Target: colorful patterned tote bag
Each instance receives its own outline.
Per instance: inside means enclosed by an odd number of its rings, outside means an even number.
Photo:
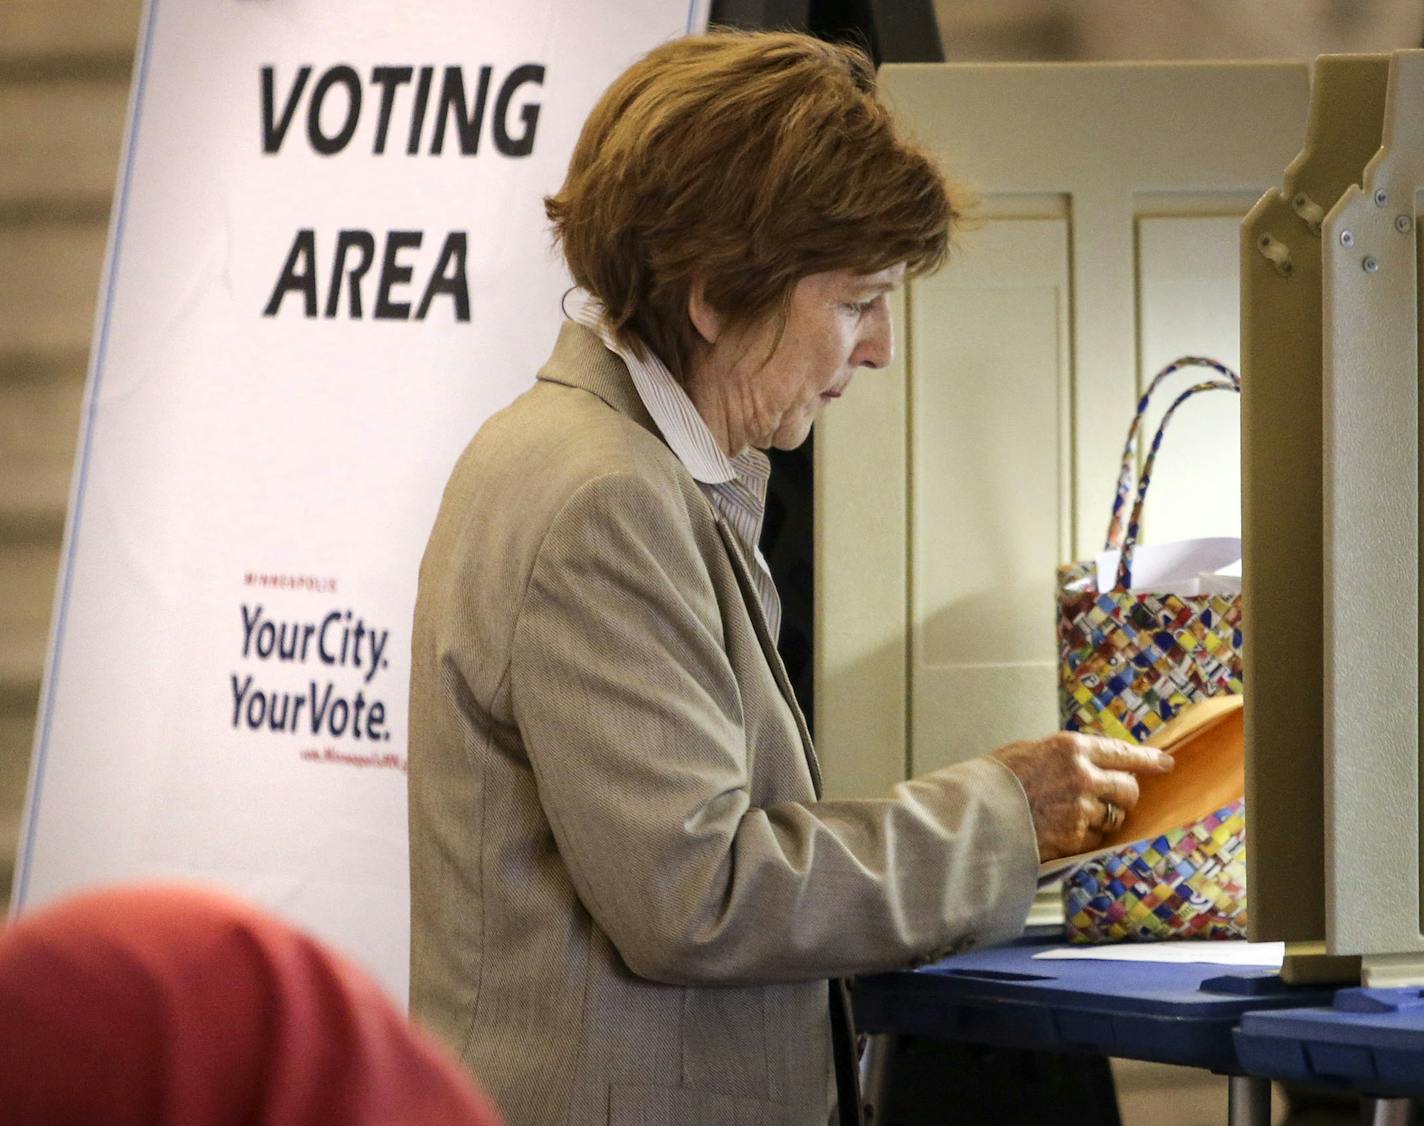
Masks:
[[[1239,377],[1218,361],[1184,356],[1159,372],[1140,401],[1128,433],[1104,551],[1119,551],[1116,578],[1109,589],[1100,589],[1097,559],[1066,565],[1058,573],[1058,631],[1060,666],[1060,716],[1063,728],[1142,742],[1193,700],[1242,692],[1241,593],[1160,593],[1133,591],[1133,564],[1145,499],[1166,429],[1176,411],[1194,396],[1214,391],[1239,392]],[[1065,878],[1063,892],[1068,938],[1073,942],[1244,937],[1246,929],[1244,802],[1237,802],[1193,824],[1092,859]],[[1122,518],[1130,495],[1138,440],[1152,395],[1165,378],[1189,366],[1210,369],[1215,375],[1180,392],[1164,414],[1148,452],[1125,529]]]

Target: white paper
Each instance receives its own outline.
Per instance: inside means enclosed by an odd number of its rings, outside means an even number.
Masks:
[[[1235,536],[1174,541],[1158,544],[1141,544],[1134,550],[1131,592],[1185,595],[1202,593],[1203,580],[1230,583],[1233,573],[1239,590],[1241,551],[1241,540]],[[1096,559],[1098,590],[1111,590],[1116,581],[1120,552],[1114,550],[1100,553]]]
[[[1265,942],[1255,943],[1239,940],[1215,941],[1186,941],[1178,941],[1061,947],[1032,955],[1035,960],[1095,960],[1169,964],[1214,964],[1279,969],[1284,961],[1284,942]]]
[[[1198,576],[1198,593],[1207,594],[1234,595],[1242,592],[1242,575],[1241,560],[1239,559],[1232,564],[1210,573],[1204,573]]]

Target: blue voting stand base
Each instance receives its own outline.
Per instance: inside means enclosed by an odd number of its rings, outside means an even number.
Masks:
[[[1113,1056],[1203,1068],[1227,1074],[1244,1073],[1231,1034],[1246,1013],[1329,1003],[1334,990],[1284,985],[1276,972],[1197,964],[1154,964],[1084,960],[1034,960],[1033,954],[1063,944],[1060,937],[1023,939],[1006,946],[962,955],[923,968],[859,978],[854,992],[857,1024],[862,1032],[909,1034],[1020,1049]]]
[[[1118,1111],[1105,1056],[1209,1069],[1229,1076],[1227,1120],[1232,1126],[1267,1126],[1270,1120],[1270,1080],[1246,1074],[1232,1034],[1248,1013],[1330,1004],[1335,992],[1330,988],[1285,986],[1274,970],[1199,964],[1136,963],[1098,960],[1034,960],[1034,954],[1063,944],[1061,933],[1024,938],[1007,946],[961,955],[930,966],[859,978],[853,992],[857,1026],[873,1040],[862,1066],[862,1084],[875,1126],[919,1126],[933,1122],[993,1122],[998,1126],[1032,1122],[1117,1123]],[[929,1067],[916,1074],[909,1038],[978,1046],[985,1054],[978,1058],[960,1051],[952,1084],[938,1083]],[[990,1050],[1041,1056],[1060,1076],[1036,1080],[1038,1091],[1020,1090],[1011,1068],[999,1080]],[[1077,1092],[1062,1085],[1061,1076],[1082,1071]],[[973,1075],[968,1086],[957,1079],[967,1069]],[[1051,1103],[1054,1098],[1076,1098],[1075,1103]]]
[[[1327,1085],[1377,1097],[1424,1097],[1424,990],[1409,988],[1339,990],[1331,1005],[1246,1015],[1235,1035],[1237,1051],[1243,1064],[1254,1073],[1280,1079]]]

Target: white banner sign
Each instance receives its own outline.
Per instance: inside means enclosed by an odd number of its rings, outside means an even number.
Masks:
[[[399,999],[406,996],[408,925],[405,765],[409,632],[419,560],[449,468],[480,422],[529,385],[555,339],[567,277],[551,249],[541,198],[558,187],[583,119],[611,78],[650,46],[705,24],[705,0],[525,0],[517,5],[481,0],[149,0],[100,308],[14,903],[22,910],[96,882],[175,877],[220,882],[331,940],[366,964]]]

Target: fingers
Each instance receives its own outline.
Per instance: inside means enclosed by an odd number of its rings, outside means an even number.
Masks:
[[[1125,812],[1130,811],[1138,802],[1140,793],[1137,779],[1133,774],[1121,771],[1108,771],[1094,770],[1095,776],[1092,792],[1101,803],[1112,802]]]
[[[1103,799],[1091,794],[1083,794],[1077,802],[1078,817],[1072,831],[1074,851],[1083,851],[1096,848],[1105,836],[1116,828],[1116,818],[1111,816],[1107,802]],[[1118,816],[1125,817],[1125,811]]]
[[[993,754],[1015,774],[1023,788],[1033,818],[1041,857],[1064,856],[1097,848],[1105,837],[1118,832],[1140,797],[1138,775],[1159,774],[1172,770],[1173,759],[1158,749],[1082,733],[1058,732],[1041,740],[1005,745]]]
[[[1129,744],[1118,740],[1078,733],[1076,737],[1082,751],[1094,765],[1111,770],[1158,774],[1168,772],[1174,767],[1174,760],[1170,754],[1149,746]]]
[[[1119,828],[1127,816],[1130,807],[1108,796],[1083,795],[1077,803],[1080,814],[1078,821],[1078,832],[1085,833],[1108,834]]]

